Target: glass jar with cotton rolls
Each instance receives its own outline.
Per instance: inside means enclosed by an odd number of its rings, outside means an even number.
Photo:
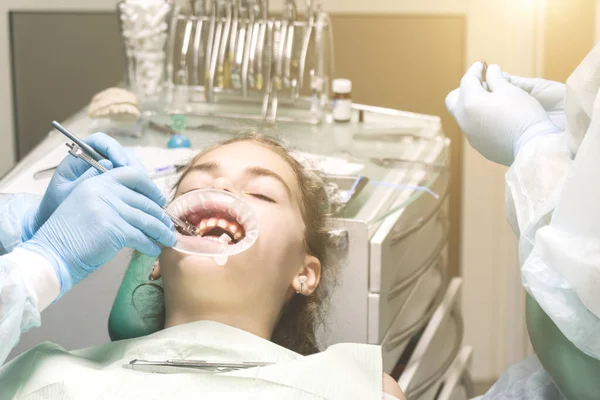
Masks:
[[[128,87],[137,97],[143,111],[150,111],[159,110],[164,102],[165,84],[165,77],[167,72],[170,31],[172,24],[172,18],[177,9],[175,2],[171,0],[124,0],[118,3],[117,9],[119,18],[122,43],[126,64],[126,83]]]

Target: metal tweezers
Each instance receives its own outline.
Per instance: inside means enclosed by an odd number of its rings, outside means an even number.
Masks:
[[[238,370],[272,365],[275,363],[261,362],[225,361],[188,360],[180,360],[176,359],[163,361],[152,361],[135,359],[123,365],[124,368],[144,372],[167,373],[175,373],[177,368],[183,368],[188,369],[193,372],[208,373],[223,373]]]

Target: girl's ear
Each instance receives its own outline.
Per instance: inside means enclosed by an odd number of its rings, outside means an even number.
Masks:
[[[154,281],[159,279],[161,278],[160,267],[159,263],[160,262],[156,261],[150,273],[148,278],[150,281]]]
[[[320,281],[321,273],[321,264],[318,258],[308,255],[305,258],[304,263],[297,275],[294,278],[291,285],[298,294],[308,296],[314,293]]]

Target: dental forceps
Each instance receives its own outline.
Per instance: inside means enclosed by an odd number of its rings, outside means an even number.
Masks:
[[[225,84],[226,87],[232,87],[232,75],[235,56],[236,44],[238,37],[238,31],[240,23],[240,13],[239,0],[232,0],[231,6],[232,10],[232,14],[231,31],[229,37],[230,42],[228,46],[226,59],[225,74],[226,81]]]
[[[217,0],[211,0],[211,13],[209,26],[208,39],[206,47],[205,64],[205,96],[208,103],[214,103],[214,74],[212,71],[212,62],[215,45],[215,39],[217,23],[218,9],[218,5]]]
[[[310,42],[315,21],[316,8],[314,0],[307,0],[306,2],[308,18],[307,19],[307,24],[303,39],[302,46],[301,54],[299,62],[298,73],[298,88],[300,89],[303,87],[305,70],[307,61]],[[299,89],[296,93],[296,100],[299,96]]]
[[[265,38],[269,16],[269,7],[268,0],[265,0],[260,2],[259,6],[260,10],[261,20],[259,23],[257,44],[255,52],[256,54],[256,80],[255,85],[256,89],[260,91],[264,89],[264,67],[263,69],[264,61],[264,50]]]
[[[286,5],[288,22],[287,42],[285,45],[285,49],[283,79],[284,87],[292,89],[292,98],[295,98],[295,94],[297,83],[296,77],[292,78],[292,66],[294,62],[292,53],[294,48],[294,30],[297,17],[297,9],[295,0],[288,0]]]
[[[189,83],[188,74],[188,68],[187,61],[190,44],[191,35],[192,35],[193,22],[192,18],[188,15],[185,27],[184,35],[181,47],[180,55],[179,66],[177,73],[176,72],[177,83],[182,85],[186,85]],[[195,7],[192,0],[191,5],[194,14],[195,12]]]
[[[98,162],[106,159],[98,153],[90,146],[84,142],[56,121],[52,121],[52,126],[75,143],[67,143],[66,146],[70,149],[69,154],[84,161],[102,173],[106,172],[109,170]],[[191,224],[178,218],[166,210],[166,206],[162,208],[167,216],[171,219],[176,226],[191,236],[197,236],[199,233],[199,229]]]
[[[122,366],[125,368],[145,372],[169,373],[178,372],[172,368],[184,368],[191,371],[209,373],[223,373],[238,370],[273,365],[273,363],[263,362],[212,361],[200,360],[178,360],[152,361],[135,359]]]
[[[204,51],[202,43],[202,36],[205,12],[206,9],[204,0],[196,0],[196,3],[192,2],[193,8],[192,13],[197,18],[193,43],[192,70],[192,77],[191,82],[194,84],[199,84],[201,83],[199,71],[200,65],[204,63]]]
[[[225,73],[225,65],[227,52],[227,48],[229,44],[229,36],[230,34],[233,16],[233,11],[234,5],[232,0],[225,1],[223,7],[225,11],[225,20],[222,24],[220,41],[217,59],[217,87],[221,89],[230,85],[225,80],[229,80],[229,75]]]
[[[248,63],[248,74],[247,76],[249,88],[256,89],[256,83],[257,77],[255,71],[256,67],[255,65],[255,61],[257,57],[257,49],[260,29],[261,23],[260,18],[260,14],[261,10],[258,2],[253,2],[252,7],[253,17],[254,15],[252,33],[250,37],[250,43]]]
[[[242,0],[236,0],[235,8],[239,20],[237,29],[238,31],[234,46],[232,47],[234,56],[232,63],[231,74],[231,81],[233,89],[242,89],[242,70],[244,51],[246,40],[246,32],[248,28],[248,23],[246,20],[247,8],[242,5]]]

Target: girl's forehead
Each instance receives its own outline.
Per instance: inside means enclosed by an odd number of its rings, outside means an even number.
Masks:
[[[256,143],[251,141],[240,141],[216,147],[204,153],[197,156],[193,161],[192,167],[208,163],[213,163],[221,170],[240,173],[253,169],[260,168],[275,173],[283,179],[291,190],[293,195],[299,200],[300,198],[300,192],[298,178],[295,170],[280,152],[272,148],[265,144]]]
[[[282,175],[288,175],[292,181],[288,182],[296,184],[295,173],[294,169],[281,153],[267,145],[248,141],[240,141],[216,147],[197,157],[194,161],[194,165],[201,164],[207,162],[217,162],[221,168],[237,168],[261,166]]]

